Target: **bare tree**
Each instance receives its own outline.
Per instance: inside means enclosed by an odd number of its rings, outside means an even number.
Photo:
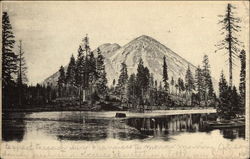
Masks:
[[[19,50],[18,55],[18,72],[17,83],[20,85],[22,85],[28,82],[27,75],[26,76],[27,72],[27,68],[25,59],[24,54],[24,52],[22,46],[22,40],[19,41],[19,47],[18,45]]]
[[[22,42],[20,39],[19,44],[18,49],[19,47],[19,49],[17,61],[17,70],[18,68],[17,82],[19,90],[19,105],[22,105],[23,93],[24,93],[23,90],[23,85],[27,83],[28,81],[26,74],[27,73],[27,69],[26,62],[24,56],[24,52],[22,46]]]

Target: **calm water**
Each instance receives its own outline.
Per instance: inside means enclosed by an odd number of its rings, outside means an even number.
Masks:
[[[246,147],[247,142],[245,138],[245,128],[237,128],[209,130],[205,128],[203,122],[207,120],[216,120],[216,114],[212,113],[208,114],[190,114],[162,115],[167,113],[162,112],[160,113],[140,114],[124,112],[127,114],[127,118],[114,118],[116,112],[41,112],[37,113],[16,113],[8,114],[9,118],[3,120],[3,125],[2,139],[3,137],[2,152],[3,156],[16,157],[10,151],[20,151],[19,158],[28,154],[30,158],[35,157],[49,157],[55,155],[71,157],[79,157],[83,156],[94,157],[124,157],[132,157],[125,151],[131,151],[139,157],[151,152],[155,152],[155,157],[174,157],[172,156],[186,157],[192,154],[202,158],[203,150],[213,156],[217,155],[225,151],[234,152],[231,156],[234,155],[245,158],[247,150]],[[158,155],[157,151],[165,148],[166,156]],[[149,151],[134,152],[139,150],[141,146]],[[101,153],[100,156],[96,156],[99,152],[105,149],[105,153]],[[197,150],[197,154],[192,151],[192,148]],[[116,145],[125,147],[108,147]],[[27,153],[30,149],[34,154]],[[47,145],[54,145],[48,149]],[[50,151],[57,152],[52,155]],[[28,148],[24,146],[32,145]],[[158,147],[148,147],[154,145]],[[74,144],[74,148],[70,147]],[[46,156],[38,156],[44,154]],[[116,151],[111,152],[112,149]],[[68,153],[75,151],[75,153]]]

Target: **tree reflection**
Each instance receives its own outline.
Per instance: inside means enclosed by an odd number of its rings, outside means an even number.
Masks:
[[[9,113],[5,113],[4,115],[3,113],[2,128],[2,137],[3,141],[18,141],[18,142],[22,141],[25,133],[25,127],[24,116],[26,116],[22,113],[11,114]]]
[[[57,113],[46,118],[42,116],[24,116],[26,115],[21,113],[5,114],[3,115],[2,130],[2,137],[4,141],[22,141],[26,132],[27,137],[34,135],[39,131],[42,135],[55,137],[59,140],[72,140],[77,141],[81,140],[92,141],[104,140],[110,138],[122,140],[132,140],[137,139],[141,140],[146,139],[159,139],[167,141],[173,138],[174,136],[184,132],[192,133],[199,132],[205,132],[209,133],[213,130],[207,127],[204,123],[206,121],[216,120],[216,115],[212,114],[195,114],[173,115],[168,115],[153,117],[137,117],[119,118],[98,116],[94,113],[82,112],[63,112],[59,114]],[[245,138],[245,132],[244,127],[240,128],[221,129],[220,132],[224,138],[233,140],[237,138]]]
[[[231,128],[229,129],[221,129],[220,132],[223,136],[225,138],[233,140],[237,138],[244,138],[245,140],[245,129],[243,128]]]

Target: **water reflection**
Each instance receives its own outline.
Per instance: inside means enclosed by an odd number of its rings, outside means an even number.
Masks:
[[[223,137],[231,140],[231,141],[237,138],[244,138],[245,140],[245,129],[241,128],[236,128],[232,129],[221,129],[220,132],[223,136]]]
[[[5,141],[18,141],[18,142],[22,141],[25,133],[25,125],[24,118],[25,114],[21,113],[17,115],[15,115],[19,117],[12,118],[14,117],[9,114],[3,114],[3,118],[4,120],[2,122],[2,139]]]
[[[111,115],[107,112],[79,112],[49,112],[47,113],[34,113],[30,114],[14,113],[9,115],[3,119],[3,129],[2,135],[4,141],[11,141],[15,140],[17,141],[46,138],[53,138],[56,140],[71,140],[79,141],[77,140],[93,141],[109,139],[110,138],[122,140],[147,139],[158,139],[166,141],[173,139],[177,135],[186,132],[196,134],[200,134],[197,132],[205,132],[209,133],[214,130],[208,130],[203,124],[204,121],[216,120],[216,114],[194,114],[172,115],[149,117],[131,117],[120,119],[114,118],[113,114]],[[221,129],[220,132],[223,137],[227,139],[233,140],[237,138],[245,138],[245,131],[243,127],[241,128]]]

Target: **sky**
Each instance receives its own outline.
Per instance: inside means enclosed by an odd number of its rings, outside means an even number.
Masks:
[[[211,68],[211,73],[214,78],[218,80],[222,69],[228,79],[228,63],[225,62],[228,58],[226,51],[222,51],[215,53],[216,48],[215,45],[224,38],[220,34],[221,25],[218,24],[219,19],[218,15],[224,14],[226,9],[227,2],[206,2],[173,2],[154,1],[144,2],[140,1],[114,2],[109,1],[103,2],[94,1],[82,2],[78,1],[70,2],[63,1],[59,2],[54,1],[42,2],[2,2],[2,3],[2,9],[8,12],[15,36],[16,41],[22,40],[28,68],[28,74],[29,84],[35,85],[51,75],[57,71],[61,65],[67,65],[72,54],[77,55],[77,50],[83,37],[87,34],[90,39],[90,48],[94,49],[105,43],[117,43],[122,46],[139,36],[144,35],[151,36],[196,66],[201,64],[204,53],[208,55]],[[235,15],[242,20],[241,24],[242,30],[239,34],[239,39],[243,42],[248,58],[249,46],[249,1],[234,2],[231,3],[237,7]],[[233,71],[234,77],[234,84],[238,86],[239,80],[239,75],[240,63],[236,60],[236,66]]]

